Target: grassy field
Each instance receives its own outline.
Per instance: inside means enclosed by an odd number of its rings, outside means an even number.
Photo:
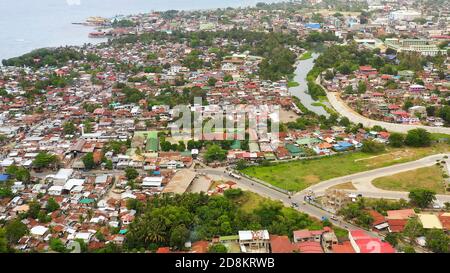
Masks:
[[[312,58],[312,52],[308,51],[304,53],[299,57],[299,60],[306,60]]]
[[[371,183],[375,186],[381,189],[397,191],[409,191],[416,188],[421,188],[435,191],[437,193],[445,193],[444,179],[443,176],[444,172],[439,166],[433,165],[435,166],[421,168],[414,170],[404,172],[389,176],[377,178]]]
[[[262,202],[269,199],[253,192],[247,191],[243,191],[243,195],[233,200],[244,212],[248,213],[252,213],[258,206]],[[310,230],[320,230],[324,228],[320,220],[310,216],[312,223],[305,227]],[[302,213],[292,208],[283,206],[282,211],[284,215],[288,215],[294,213]],[[281,202],[277,200],[273,201]],[[333,227],[334,230],[337,227]]]
[[[243,191],[243,195],[237,198],[235,201],[240,207],[243,211],[247,212],[251,212],[257,207],[259,203],[263,201],[265,198],[255,193],[248,191]]]
[[[302,160],[276,164],[269,166],[260,166],[250,167],[242,171],[247,175],[252,176],[278,187],[291,191],[299,191],[325,180],[333,178],[392,165],[416,160],[429,155],[450,151],[449,145],[445,144],[437,144],[431,147],[421,148],[390,148],[381,154],[375,155],[358,152],[343,154],[331,157],[309,160]]]

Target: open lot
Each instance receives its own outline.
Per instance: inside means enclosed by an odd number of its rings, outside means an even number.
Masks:
[[[433,165],[435,166],[420,168],[415,170],[404,172],[389,176],[378,178],[373,181],[372,180],[372,184],[380,189],[396,191],[409,191],[416,188],[421,188],[435,191],[437,193],[445,193],[444,180],[443,176],[444,172],[442,170],[439,166]]]
[[[418,148],[411,148],[407,147],[394,149],[390,148],[381,154],[376,155],[357,152],[310,160],[302,160],[275,164],[271,166],[264,166],[250,167],[242,171],[247,175],[252,176],[278,187],[291,191],[299,191],[325,180],[361,172],[416,160],[431,155],[441,153],[448,152],[450,148],[448,144],[443,143],[434,145],[432,147]]]
[[[335,186],[330,187],[330,189],[347,190],[356,190],[356,188],[353,184],[352,182],[345,182],[347,183],[343,183]]]

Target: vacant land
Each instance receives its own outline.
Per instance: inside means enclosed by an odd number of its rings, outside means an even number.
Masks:
[[[407,147],[394,149],[390,148],[384,152],[376,155],[357,152],[338,155],[330,157],[308,160],[291,161],[291,162],[275,164],[271,166],[264,166],[250,167],[242,171],[246,174],[270,183],[275,186],[291,191],[299,191],[325,180],[360,172],[379,168],[416,160],[431,155],[450,151],[449,145],[445,144],[436,144],[431,147],[419,148],[411,148]]]
[[[435,191],[437,193],[445,193],[444,179],[443,176],[444,172],[442,171],[441,167],[434,165],[435,166],[420,168],[418,169],[400,173],[394,175],[383,177],[378,178],[371,182],[373,185],[381,189],[397,191],[409,191],[416,188],[421,188]]]
[[[352,182],[348,182],[340,184],[330,187],[330,189],[347,190],[356,190],[356,188],[353,184]]]
[[[235,199],[235,203],[239,205],[242,210],[246,212],[252,212],[262,201],[267,199],[255,193],[248,191],[243,191],[243,195]]]

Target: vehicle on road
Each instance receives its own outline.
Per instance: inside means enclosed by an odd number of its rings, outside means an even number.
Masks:
[[[298,207],[298,203],[296,202],[292,202],[291,205],[293,207]]]
[[[338,220],[337,216],[333,215],[329,218],[335,221],[337,221]]]
[[[238,175],[232,172],[227,173],[232,177],[239,180],[240,178],[241,180],[241,176]]]

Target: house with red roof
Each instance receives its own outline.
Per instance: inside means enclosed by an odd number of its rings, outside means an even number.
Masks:
[[[450,231],[450,213],[448,212],[444,212],[446,213],[441,213],[438,217],[442,225],[444,230],[449,231]]]
[[[401,210],[388,210],[387,213],[387,219],[399,219],[408,220],[408,219],[416,216],[416,214],[414,210],[412,209],[403,209]]]
[[[304,253],[324,253],[324,252],[320,243],[318,242],[310,242],[306,241],[308,242],[299,242],[295,243],[295,248],[297,252]]]
[[[395,249],[389,243],[385,242],[378,238],[371,236],[364,231],[360,230],[354,230],[349,232],[349,236],[350,242],[353,248],[356,253],[396,253]]]
[[[288,236],[284,236],[270,235],[271,254],[272,253],[290,253],[294,251],[294,246],[289,239]]]
[[[333,245],[332,248],[332,252],[335,253],[355,253],[355,250],[354,250],[352,245],[350,241],[345,241],[342,243]]]
[[[293,238],[295,243],[300,242],[320,242],[322,234],[326,232],[331,232],[331,228],[325,226],[323,230],[306,230],[308,229],[301,230],[297,230],[293,232]]]
[[[406,219],[387,219],[387,222],[389,226],[388,229],[389,232],[394,233],[402,232],[404,229],[406,225],[408,220]]]
[[[378,231],[380,231],[388,228],[388,224],[384,216],[378,212],[374,210],[369,210],[368,212],[369,214],[374,220],[372,224],[372,229],[374,229]]]

